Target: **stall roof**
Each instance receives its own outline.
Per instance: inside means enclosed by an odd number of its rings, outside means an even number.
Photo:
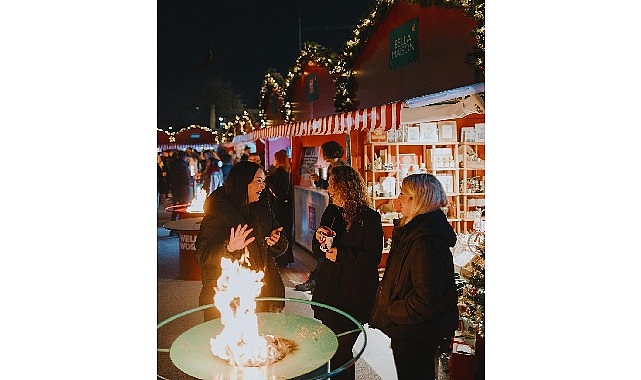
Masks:
[[[262,129],[244,135],[234,136],[234,143],[241,142],[254,141],[260,139],[279,137],[304,136],[309,135],[329,135],[347,133],[353,130],[370,130],[383,127],[386,129],[393,127],[397,129],[400,125],[402,102],[395,102],[384,105],[317,118],[299,122],[290,123]]]
[[[485,91],[483,82],[448,90],[409,99],[405,103],[410,108],[416,108],[448,101],[459,98],[463,98],[469,95],[484,93]]]
[[[484,114],[484,101],[479,94],[484,93],[484,82],[409,99],[403,102],[395,102],[379,106],[322,117],[299,122],[290,123],[262,129],[234,137],[233,142],[238,143],[253,141],[270,138],[313,135],[327,135],[347,133],[353,130],[366,130],[399,128],[401,123],[410,123],[422,121],[433,121],[460,118],[473,113]]]
[[[426,122],[449,120],[461,118],[471,114],[485,114],[485,109],[484,98],[480,95],[484,94],[484,82],[472,85],[453,89],[406,100],[406,105],[401,112],[401,122],[409,124],[411,123]]]

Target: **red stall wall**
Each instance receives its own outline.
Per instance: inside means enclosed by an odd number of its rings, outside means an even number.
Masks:
[[[292,99],[293,105],[292,109],[294,121],[303,121],[315,118],[331,115],[335,113],[334,100],[336,92],[336,87],[327,69],[312,62],[307,64],[302,75],[295,81]],[[308,100],[305,87],[307,75],[315,73],[318,81],[318,100]]]
[[[357,110],[394,101],[403,100],[451,89],[475,83],[475,71],[472,65],[465,63],[466,55],[474,50],[476,42],[471,32],[477,24],[475,20],[464,15],[463,9],[444,9],[436,7],[421,8],[419,4],[410,4],[404,1],[398,1],[372,35],[355,62],[356,78],[356,90]],[[390,31],[418,17],[419,34],[418,55],[417,61],[395,69],[390,69]]]

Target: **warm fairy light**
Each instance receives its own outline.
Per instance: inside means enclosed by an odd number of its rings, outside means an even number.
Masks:
[[[212,353],[234,366],[245,367],[254,367],[265,366],[280,360],[288,353],[295,349],[295,342],[270,335],[261,335],[258,330],[258,320],[255,312],[256,304],[255,298],[259,296],[263,285],[262,280],[264,275],[263,271],[254,271],[244,265],[250,265],[248,258],[249,254],[246,247],[245,252],[239,261],[222,258],[221,263],[222,272],[217,281],[214,303],[216,307],[220,312],[223,329],[220,334],[210,340],[211,349]]]

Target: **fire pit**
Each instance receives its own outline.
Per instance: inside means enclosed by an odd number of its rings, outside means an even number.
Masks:
[[[363,326],[349,314],[328,305],[306,300],[288,298],[266,297],[255,299],[259,301],[274,300],[298,302],[323,307],[340,314],[354,322],[356,328],[348,333],[364,333],[363,345],[352,360],[329,372],[324,371],[322,376],[317,370],[328,362],[338,347],[337,337],[329,328],[315,319],[288,313],[257,313],[260,334],[272,335],[293,341],[297,348],[282,359],[270,365],[258,367],[238,367],[230,365],[224,360],[212,354],[210,342],[211,337],[219,334],[224,327],[220,318],[200,324],[182,333],[172,344],[170,350],[158,348],[158,352],[169,351],[170,358],[174,365],[183,372],[198,379],[219,380],[233,379],[256,380],[288,379],[314,372],[309,379],[324,379],[337,374],[355,363],[365,350],[367,339]],[[158,324],[157,329],[180,317],[215,306],[211,304],[189,310],[174,316]]]
[[[256,367],[240,367],[232,366],[222,359],[212,354],[210,346],[210,337],[218,334],[223,330],[223,326],[220,319],[209,321],[191,328],[178,337],[173,343],[170,349],[170,357],[173,363],[182,371],[196,378],[204,379],[286,379],[302,375],[312,371],[327,363],[334,354],[338,345],[337,337],[328,327],[317,321],[309,318],[287,313],[257,313],[260,332],[288,339],[296,343],[296,349],[277,362],[266,366]]]
[[[238,261],[225,257],[221,258],[221,273],[215,287],[214,304],[194,309],[159,324],[158,328],[177,317],[215,305],[221,314],[220,318],[198,325],[181,334],[173,343],[169,351],[172,362],[182,371],[196,378],[222,380],[226,379],[263,380],[294,378],[306,374],[316,378],[326,378],[318,373],[334,354],[338,346],[337,337],[332,330],[315,319],[287,313],[256,313],[256,301],[292,301],[306,303],[326,308],[354,322],[357,328],[340,334],[364,332],[363,326],[350,315],[336,308],[311,301],[272,297],[257,297],[262,289],[264,272],[252,270],[248,251],[245,247],[245,252]],[[347,363],[333,370],[328,376],[338,373],[353,364],[364,350],[367,339],[365,333],[363,348],[359,354]]]

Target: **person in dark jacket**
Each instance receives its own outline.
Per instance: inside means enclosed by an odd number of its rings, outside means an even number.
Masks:
[[[327,190],[328,186],[328,179],[333,168],[346,165],[342,158],[344,154],[344,149],[338,142],[331,140],[321,144],[321,152],[324,159],[328,164],[327,174],[328,178],[324,179],[320,177],[315,173],[310,174],[310,178],[314,183],[316,187]],[[302,291],[313,291],[317,274],[317,266],[309,275],[308,279],[304,283],[295,285],[295,290]]]
[[[270,175],[266,178],[267,192],[271,199],[271,205],[278,221],[283,228],[283,232],[285,236],[289,241],[293,241],[293,209],[292,205],[293,203],[291,187],[291,166],[290,161],[285,150],[279,150],[274,155],[274,168]],[[291,268],[295,262],[291,243],[285,253],[276,259],[280,268]]]
[[[432,174],[413,174],[404,178],[399,196],[402,218],[393,231],[391,248],[386,264],[385,272],[377,291],[370,326],[380,330],[390,337],[398,380],[435,379],[434,357],[439,344],[445,339],[452,336],[458,323],[457,297],[451,248],[456,244],[456,235],[441,208],[448,204],[447,196],[440,182]]]
[[[221,274],[221,259],[225,257],[237,261],[248,251],[250,269],[264,273],[260,297],[284,297],[285,293],[284,285],[274,258],[282,254],[290,243],[281,233],[282,229],[267,204],[259,200],[261,192],[265,189],[265,173],[259,165],[248,161],[242,161],[233,166],[224,185],[213,192],[206,198],[204,206],[205,213],[196,241],[196,259],[201,268],[202,284],[199,300],[199,305],[213,304],[216,282]],[[280,312],[284,306],[283,301],[257,301],[256,312]],[[205,309],[205,321],[220,317],[220,312],[214,307]]]
[[[189,157],[185,151],[180,151],[170,159],[168,165],[168,170],[167,175],[171,193],[173,206],[187,204],[191,201],[190,196],[191,178],[189,164]],[[174,208],[172,211],[172,220],[178,220],[178,214]]]
[[[370,207],[366,193],[364,182],[360,174],[350,166],[336,166],[330,174],[327,190],[333,201],[325,210],[321,218],[321,227],[316,231],[312,244],[312,252],[318,259],[317,277],[312,300],[332,306],[346,312],[363,324],[369,321],[379,280],[377,268],[382,256],[383,242],[383,232],[380,215]],[[312,306],[315,318],[320,320],[337,334],[356,329],[354,323],[340,314],[318,306]],[[332,371],[353,359],[352,348],[358,336],[358,331],[338,337],[339,343],[337,351],[330,361]],[[326,252],[321,250],[322,235],[330,229],[336,233],[333,244]],[[355,379],[355,368],[353,364],[331,379]]]

